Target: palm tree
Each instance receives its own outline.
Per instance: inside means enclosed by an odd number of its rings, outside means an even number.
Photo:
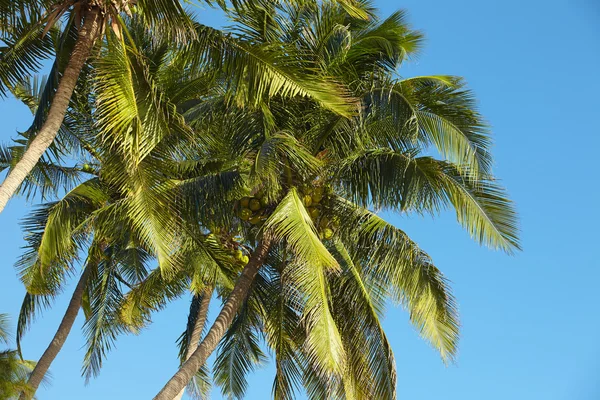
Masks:
[[[275,398],[291,398],[289,389],[299,373],[288,365],[302,365],[297,352],[312,366],[304,369],[304,382],[312,399],[340,392],[360,398],[395,398],[393,369],[377,373],[374,353],[363,354],[368,336],[353,340],[348,332],[374,332],[383,344],[385,337],[377,321],[387,297],[407,306],[413,322],[423,336],[437,348],[445,361],[451,361],[456,353],[459,323],[455,305],[444,277],[429,258],[403,231],[389,224],[368,209],[435,214],[451,205],[456,211],[458,220],[479,243],[509,252],[519,248],[516,215],[510,201],[491,175],[490,134],[474,106],[473,98],[461,79],[444,75],[398,79],[394,75],[403,60],[419,48],[421,36],[407,27],[402,13],[396,13],[385,20],[368,22],[354,18],[334,5],[306,6],[283,5],[253,13],[252,7],[233,17],[240,30],[257,42],[293,43],[299,53],[315,62],[324,76],[332,76],[352,88],[352,95],[361,100],[361,114],[349,119],[335,115],[309,100],[271,101],[269,106],[252,113],[225,108],[220,113],[214,103],[198,105],[196,115],[208,107],[214,112],[195,121],[195,129],[210,131],[223,142],[230,141],[221,157],[239,157],[249,191],[268,205],[253,213],[242,211],[239,218],[254,251],[204,340],[154,399],[174,399],[206,361],[247,306],[255,280],[272,252],[289,251],[281,275],[301,300],[295,312],[301,314],[306,336],[282,358],[275,386]],[[443,159],[420,155],[432,146]]]
[[[91,177],[73,188],[60,201],[44,204],[24,223],[30,249],[19,263],[23,280],[28,290],[19,324],[19,340],[33,312],[57,293],[64,283],[66,271],[71,270],[81,250],[89,252],[81,276],[57,333],[32,374],[29,382],[34,391],[68,336],[80,308],[84,306],[89,347],[84,364],[84,372],[88,378],[99,371],[103,354],[122,326],[111,321],[122,295],[122,289],[145,277],[143,258],[156,257],[162,274],[169,275],[182,268],[190,254],[196,257],[203,250],[205,263],[219,261],[219,268],[227,268],[227,261],[220,254],[217,246],[207,249],[206,240],[196,239],[188,246],[181,232],[194,227],[185,223],[186,210],[179,210],[179,188],[201,185],[205,172],[186,169],[176,155],[193,154],[206,141],[194,137],[195,145],[188,145],[194,131],[186,124],[177,109],[219,90],[239,102],[245,102],[246,82],[240,78],[236,86],[221,90],[215,77],[222,71],[209,68],[219,60],[225,60],[228,74],[246,74],[250,65],[254,69],[253,82],[260,85],[263,91],[256,90],[251,102],[261,104],[261,97],[278,94],[287,97],[299,94],[316,98],[319,103],[339,112],[345,112],[344,98],[332,92],[339,87],[324,82],[318,89],[314,77],[299,74],[295,68],[276,65],[272,59],[281,57],[281,51],[269,51],[201,26],[196,27],[201,39],[186,46],[173,48],[167,39],[154,39],[139,21],[131,19],[127,31],[128,42],[116,35],[109,36],[93,64],[94,76],[91,87],[83,82],[77,97],[72,99],[66,126],[67,135],[86,156],[72,170]],[[5,165],[10,165],[20,147],[14,147],[3,152]],[[197,72],[189,73],[190,65],[205,65]],[[28,87],[19,87],[24,101],[33,96],[24,96]],[[219,199],[217,193],[208,199],[216,203]],[[238,185],[232,181],[232,195]]]

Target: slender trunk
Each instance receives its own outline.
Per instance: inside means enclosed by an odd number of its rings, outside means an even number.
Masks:
[[[253,281],[260,267],[263,263],[267,255],[270,245],[270,241],[265,238],[258,245],[254,253],[248,263],[243,270],[226,302],[205,338],[191,356],[180,368],[177,372],[154,398],[154,400],[173,400],[178,394],[189,382],[194,375],[205,362],[215,349],[227,330],[231,325],[238,310],[245,300],[247,296]]]
[[[202,296],[201,302],[198,310],[196,319],[186,352],[185,361],[187,361],[198,347],[206,320],[208,312],[213,289],[212,287],[206,287]],[[174,399],[175,400],[181,400],[185,391],[185,386]]]
[[[76,287],[59,327],[53,339],[37,363],[31,374],[27,383],[32,390],[26,394],[22,393],[18,400],[24,400],[31,399],[37,390],[49,368],[64,344],[69,334],[78,314],[82,301],[85,286],[91,269],[87,267],[83,272]]]
[[[9,173],[0,187],[0,214],[5,207],[10,198],[15,194],[21,184],[32,170],[44,153],[54,140],[62,123],[81,70],[88,57],[101,30],[102,16],[98,7],[90,7],[84,15],[84,22],[78,34],[78,38],[59,84],[51,105],[46,119],[36,136],[24,153],[22,157]]]

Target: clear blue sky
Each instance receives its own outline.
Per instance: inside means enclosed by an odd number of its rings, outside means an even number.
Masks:
[[[518,205],[522,221],[523,252],[512,257],[478,247],[447,212],[437,219],[389,216],[394,223],[408,232],[432,257],[450,279],[459,302],[463,326],[458,364],[445,368],[434,351],[416,335],[403,310],[391,308],[384,323],[397,358],[399,399],[494,400],[600,400],[600,318],[598,293],[600,266],[597,255],[600,196],[597,159],[600,142],[598,118],[600,103],[600,4],[595,0],[515,0],[493,1],[469,0],[442,1],[427,0],[377,1],[383,17],[400,7],[407,9],[414,27],[424,31],[428,40],[420,59],[404,68],[402,75],[453,74],[465,76],[478,97],[482,111],[494,128],[496,172]],[[100,377],[86,387],[79,371],[83,355],[80,317],[62,353],[52,366],[53,384],[39,393],[40,400],[150,399],[174,372],[177,364],[175,342],[185,323],[188,301],[186,297],[156,316],[154,325],[139,336],[121,337],[115,352],[110,354]],[[23,243],[18,221],[30,208],[18,198],[0,216],[0,237],[2,260],[0,271],[0,310],[16,317],[24,291],[12,267]],[[25,356],[37,359],[55,331],[69,296],[64,296],[37,323],[24,342]],[[27,127],[31,119],[26,108],[10,100],[0,103],[0,140],[6,142],[16,131]],[[268,366],[251,375],[247,399],[268,399],[274,370]],[[212,25],[220,23],[213,14],[200,10],[200,19]],[[222,398],[215,390],[214,399]]]

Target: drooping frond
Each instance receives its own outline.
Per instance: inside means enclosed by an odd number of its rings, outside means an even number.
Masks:
[[[287,261],[287,251],[272,251],[271,256],[267,261],[268,265],[264,266],[260,271],[264,277],[262,281],[264,284],[256,288],[254,292],[260,300],[264,310],[264,324],[265,340],[274,353],[275,359],[276,373],[273,384],[272,392],[274,400],[292,400],[296,398],[296,392],[302,380],[302,372],[299,359],[300,355],[300,347],[303,342],[301,324],[302,301],[298,292],[292,288],[280,273]]]
[[[45,28],[38,20],[30,20],[27,15],[21,15],[21,17],[16,19],[10,26],[10,30],[1,30],[2,35],[0,37],[3,43],[0,47],[0,97],[6,96],[10,89],[26,79],[29,76],[39,71],[42,66],[42,61],[53,55],[55,50],[52,35],[41,35]]]
[[[414,152],[401,153],[383,149],[375,149],[357,153],[341,162],[336,173],[340,180],[341,186],[352,200],[363,206],[374,206],[378,208],[396,208],[400,205],[402,210],[435,213],[451,204],[456,211],[458,220],[474,239],[482,244],[508,252],[519,249],[517,216],[510,201],[502,188],[498,186],[492,178],[478,178],[467,170],[446,162],[427,157],[416,157]]]
[[[449,76],[424,76],[405,79],[395,84],[415,110],[415,115],[418,122],[420,141],[425,145],[432,143],[443,157],[449,161],[459,166],[466,166],[474,176],[484,176],[490,173],[493,162],[491,154],[491,138],[489,134],[489,128],[477,110],[472,92],[465,88],[465,83],[461,78]]]
[[[336,257],[343,269],[343,274],[330,276],[330,289],[332,296],[332,309],[342,337],[347,356],[346,369],[343,379],[345,391],[351,390],[351,395],[346,398],[361,399],[388,399],[392,400],[396,398],[396,369],[393,351],[379,320],[383,310],[380,299],[372,299],[376,296],[383,297],[386,293],[381,293],[376,285],[364,280],[359,269],[355,266],[343,244],[339,241],[334,244],[332,252]],[[352,319],[347,317],[353,315]]]
[[[495,249],[500,249],[510,254],[516,250],[520,250],[518,218],[512,202],[507,196],[505,190],[491,177],[478,179],[467,171],[461,170],[454,165],[427,157],[421,157],[415,159],[405,175],[406,192],[411,194],[405,198],[404,207],[408,210],[420,210],[420,204],[426,199],[441,205],[450,203],[456,211],[458,221],[469,233],[479,243]]]
[[[346,221],[340,235],[350,250],[351,260],[358,260],[353,265],[363,267],[363,277],[379,290],[405,305],[411,316],[411,320],[422,336],[430,342],[435,349],[439,351],[445,361],[454,360],[457,348],[459,323],[456,305],[446,280],[430,259],[404,232],[388,223],[376,215],[366,210],[355,206],[339,197],[336,201],[336,213],[340,219]]]
[[[17,351],[22,359],[22,353],[21,342],[25,334],[41,311],[40,309],[44,309],[50,306],[50,296],[32,294],[27,292],[24,297],[19,313],[17,324],[16,337]]]
[[[10,339],[10,335],[8,327],[9,321],[8,315],[6,314],[0,314],[0,343],[8,344],[6,343],[8,343]]]
[[[125,331],[124,325],[118,320],[119,308],[122,298],[121,286],[117,260],[114,253],[118,250],[113,247],[106,247],[99,243],[93,242],[90,248],[85,268],[90,268],[91,273],[88,279],[89,311],[83,327],[83,333],[86,339],[86,351],[83,362],[82,373],[87,382],[90,378],[99,375],[104,359],[113,346],[118,334]]]
[[[61,286],[62,278],[69,269],[78,256],[78,251],[85,245],[89,231],[89,226],[96,210],[102,207],[107,200],[107,196],[97,179],[92,179],[79,185],[57,202],[49,203],[41,206],[23,221],[23,228],[26,233],[27,250],[17,263],[17,267],[20,271],[21,278],[27,287],[29,292],[33,294],[55,294]]]

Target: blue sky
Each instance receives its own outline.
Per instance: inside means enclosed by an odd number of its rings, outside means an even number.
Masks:
[[[432,349],[418,337],[402,309],[390,308],[384,323],[397,358],[399,399],[494,400],[591,400],[600,399],[600,318],[598,292],[600,265],[597,256],[600,195],[597,161],[600,139],[597,120],[600,88],[600,4],[593,0],[550,1],[406,0],[401,2],[377,0],[383,17],[400,7],[408,10],[412,25],[426,33],[427,43],[419,59],[403,67],[401,75],[454,74],[466,77],[494,131],[496,172],[517,204],[521,216],[523,252],[513,257],[478,247],[459,226],[450,211],[435,219],[389,215],[385,216],[410,234],[432,257],[451,282],[459,303],[463,327],[458,363],[446,368]],[[38,391],[40,400],[150,399],[177,369],[175,342],[185,323],[188,301],[185,297],[157,315],[151,328],[140,335],[122,337],[108,359],[100,376],[85,386],[79,372],[84,351],[80,317],[66,345],[51,368],[53,375],[52,386]],[[21,250],[22,234],[17,224],[31,206],[16,198],[0,216],[0,310],[16,318],[24,291],[12,267]],[[23,345],[27,358],[37,359],[53,335],[68,300],[69,288],[27,335]],[[7,142],[18,129],[26,129],[31,119],[26,108],[9,99],[0,103],[0,141]],[[250,376],[247,399],[269,399],[274,370],[268,365]],[[200,19],[214,25],[219,21],[213,12],[199,11]],[[221,398],[216,390],[213,399]]]

